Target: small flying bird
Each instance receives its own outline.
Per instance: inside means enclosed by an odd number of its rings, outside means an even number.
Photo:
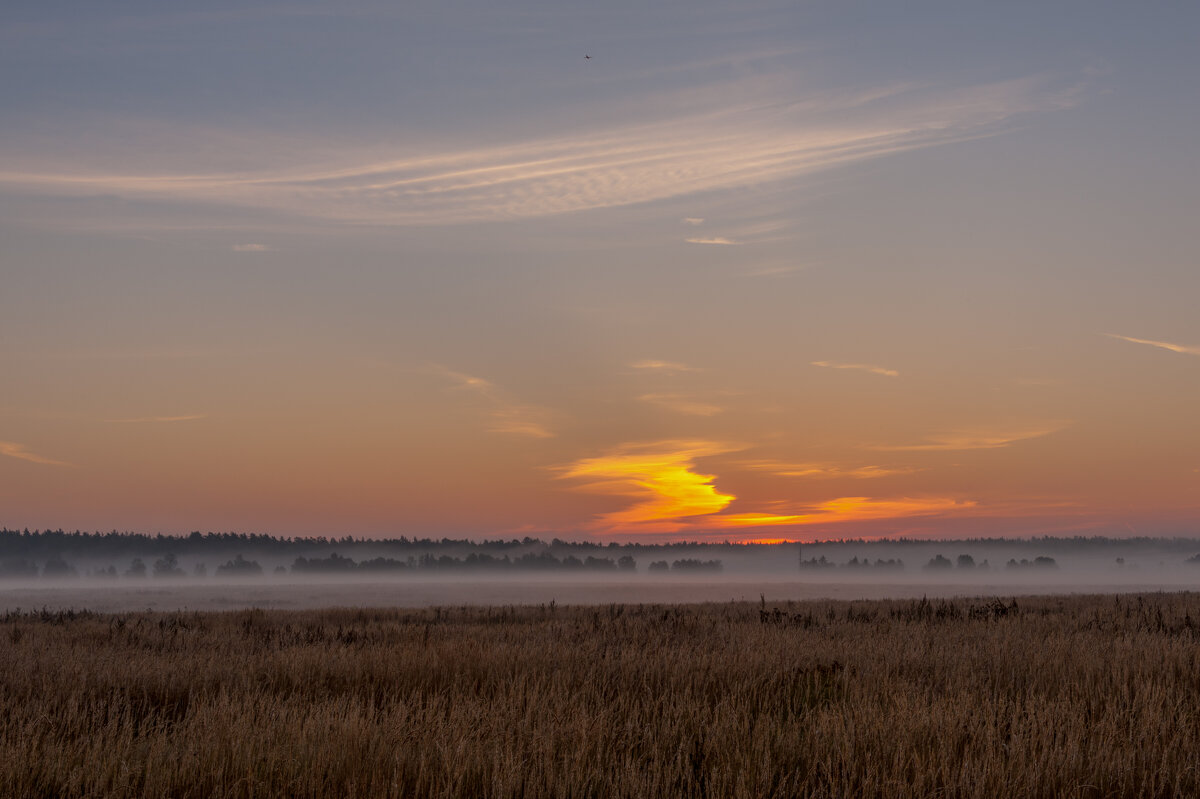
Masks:
[[[588,60],[592,59],[591,58],[591,56],[587,54],[585,54],[584,58]]]

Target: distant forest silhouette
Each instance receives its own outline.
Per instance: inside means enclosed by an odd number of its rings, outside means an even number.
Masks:
[[[365,574],[387,572],[465,570],[474,571],[573,571],[627,573],[637,571],[637,560],[624,550],[659,553],[708,546],[694,543],[650,544],[609,544],[568,542],[556,538],[548,542],[530,537],[481,541],[421,538],[370,539],[347,537],[286,538],[260,534],[194,532],[185,536],[133,533],[1,529],[0,534],[0,577],[77,577],[81,570],[66,558],[87,560],[91,563],[131,558],[123,570],[112,564],[86,569],[88,577],[187,577],[189,572],[180,567],[179,558],[211,557],[238,549],[238,555],[214,568],[217,576],[254,576],[264,574],[264,567],[252,557],[285,558],[298,552],[290,567],[276,566],[273,572],[301,574]],[[651,562],[650,571],[719,572],[723,567],[722,561],[684,558]],[[402,557],[378,556],[358,560],[334,551],[320,557],[314,554],[335,547],[345,552],[365,549],[396,552]],[[195,563],[190,575],[208,576],[208,564]],[[580,556],[576,550],[591,550],[597,553]],[[612,557],[596,556],[611,552]]]
[[[971,547],[1038,549],[1056,554],[1105,551],[1117,555],[1152,546],[1158,552],[1195,553],[1200,544],[1196,539],[1160,538],[1057,537],[957,539],[830,539],[808,543],[752,543],[683,541],[668,543],[571,541],[530,537],[488,540],[416,538],[292,537],[226,532],[195,532],[181,536],[110,531],[14,530],[0,528],[0,577],[68,577],[83,574],[95,577],[167,577],[207,576],[210,561],[217,576],[257,576],[266,571],[258,559],[266,560],[274,573],[358,575],[447,571],[625,573],[638,572],[640,559],[649,573],[715,573],[724,570],[723,560],[710,556],[762,548],[792,552],[799,571],[839,568],[904,571],[904,561],[895,557],[871,559],[856,556],[837,564],[824,556],[803,558],[805,551],[831,545],[943,548],[949,551]],[[963,553],[955,562],[939,553],[920,568],[931,573],[953,568],[984,570],[994,568]],[[1052,569],[1058,566],[1054,556],[1040,555],[1031,560],[1013,557],[1004,564],[1005,569]],[[1185,559],[1200,566],[1200,553]],[[186,570],[180,563],[181,557],[192,563]],[[1124,557],[1115,557],[1116,565],[1124,565]]]

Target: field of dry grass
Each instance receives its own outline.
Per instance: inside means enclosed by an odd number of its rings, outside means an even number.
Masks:
[[[1016,606],[979,600],[641,606],[295,611],[105,615],[46,612],[0,616],[0,796],[210,797],[317,796],[545,797],[1044,796],[1200,796],[1200,594],[1018,599]]]

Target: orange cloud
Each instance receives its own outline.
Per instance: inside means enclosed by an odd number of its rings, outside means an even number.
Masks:
[[[766,471],[780,477],[837,478],[869,479],[911,473],[916,470],[911,467],[890,467],[871,465],[847,468],[825,463],[792,463],[766,459],[740,461],[739,465],[755,471]]]
[[[496,408],[491,414],[491,421],[487,428],[489,432],[516,434],[539,438],[553,438],[555,434],[551,431],[535,417],[542,414],[541,410],[530,406],[513,405]]]
[[[639,500],[625,509],[600,516],[594,524],[603,527],[635,526],[640,530],[671,531],[684,526],[678,521],[684,518],[719,513],[737,497],[719,492],[713,484],[715,476],[695,472],[695,459],[738,450],[739,446],[717,442],[697,440],[669,440],[649,443],[624,445],[602,456],[580,460],[564,468],[560,478],[586,480],[578,489]]]
[[[722,413],[725,409],[721,406],[715,404],[692,399],[684,395],[678,394],[645,394],[638,397],[640,401],[655,405],[682,414],[700,416],[711,416]]]
[[[1059,431],[1068,425],[1061,423],[1055,423],[1032,428],[1011,430],[994,430],[955,431],[929,436],[925,443],[909,445],[874,446],[870,448],[879,451],[951,451],[1004,448],[1016,442],[1042,437]]]
[[[670,373],[701,371],[698,368],[689,366],[683,363],[652,359],[648,359],[632,363],[630,367],[641,370],[649,370]]]
[[[882,499],[866,497],[841,497],[817,504],[804,513],[791,515],[756,513],[733,514],[713,517],[704,520],[704,525],[722,529],[748,527],[819,524],[945,514],[975,508],[976,502],[937,497]]]
[[[523,435],[538,438],[551,438],[555,435],[545,424],[546,411],[535,406],[513,402],[491,381],[452,370],[442,366],[434,366],[434,370],[457,384],[460,388],[468,390],[483,398],[491,407],[489,414],[490,420],[487,430],[491,432]]]
[[[105,420],[111,423],[159,423],[189,421],[200,420],[208,418],[207,414],[193,414],[191,415],[169,416],[159,416],[113,419]]]
[[[889,377],[899,377],[899,372],[895,370],[886,368],[871,364],[839,363],[824,361],[813,361],[810,365],[826,368],[845,370],[858,370]]]
[[[593,527],[634,532],[674,533],[681,530],[730,529],[809,525],[958,513],[975,507],[977,503],[942,497],[873,498],[860,496],[836,498],[788,512],[761,512],[723,513],[738,497],[717,490],[714,475],[697,472],[696,459],[740,450],[742,446],[705,440],[667,440],[640,444],[626,444],[598,457],[582,459],[561,468],[559,478],[583,481],[577,489],[636,500],[623,509],[601,515],[593,523]],[[879,466],[839,472],[843,476],[879,476],[888,472]],[[748,461],[753,469],[800,465],[763,461]],[[826,469],[815,467],[796,471],[828,476]]]
[[[843,497],[820,503],[817,508],[812,522],[851,521],[940,514],[959,511],[977,507],[976,501],[961,501],[950,498],[936,497],[881,499],[866,497]]]
[[[807,517],[803,515],[783,515],[763,513],[741,513],[716,516],[704,521],[704,526],[719,528],[733,528],[803,524]]]
[[[742,244],[742,242],[724,237],[695,237],[685,239],[686,243],[706,245],[713,245],[736,246]]]
[[[783,502],[767,503],[780,509],[772,512],[723,513],[738,497],[717,490],[714,475],[696,472],[696,459],[741,450],[743,446],[704,440],[668,440],[640,444],[626,444],[598,457],[582,459],[561,468],[559,478],[581,480],[578,490],[634,499],[633,503],[623,509],[601,515],[593,523],[592,527],[642,533],[670,533],[682,530],[695,531],[806,525],[947,514],[974,508],[977,503],[941,497],[908,497],[884,499],[858,496],[836,498],[788,512]]]
[[[2,455],[42,465],[65,466],[74,466],[74,464],[45,457],[28,451],[24,445],[14,442],[0,441],[0,455]]]
[[[1173,352],[1183,354],[1200,355],[1200,347],[1183,345],[1163,341],[1142,339],[1124,336],[1116,334],[1105,334],[1106,336],[1132,343],[1150,346],[1167,350]]]

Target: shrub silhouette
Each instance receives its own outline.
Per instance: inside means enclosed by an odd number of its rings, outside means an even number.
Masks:
[[[718,572],[723,569],[723,563],[719,560],[712,560],[704,561],[697,559],[680,559],[672,562],[670,569],[680,571],[693,571]]]
[[[340,556],[336,553],[332,553],[328,558],[310,558],[299,557],[293,562],[292,569],[293,573],[343,573],[353,571],[357,568],[358,564],[351,558]]]
[[[55,555],[48,559],[43,567],[42,574],[45,577],[68,577],[77,576],[77,570],[59,556]]]
[[[216,571],[217,575],[238,576],[248,576],[261,575],[263,572],[261,565],[255,561],[246,559],[239,553],[235,558],[219,566]]]
[[[953,564],[949,559],[939,554],[938,554],[927,563],[923,568],[926,570],[939,570],[952,568]]]
[[[1013,570],[1040,569],[1057,569],[1058,565],[1054,558],[1046,556],[1038,556],[1032,561],[1023,558],[1019,562],[1015,559],[1010,559],[1006,564],[1006,569]]]
[[[153,567],[153,573],[155,577],[180,577],[185,576],[183,570],[179,568],[177,559],[175,555],[168,553],[154,562]]]

